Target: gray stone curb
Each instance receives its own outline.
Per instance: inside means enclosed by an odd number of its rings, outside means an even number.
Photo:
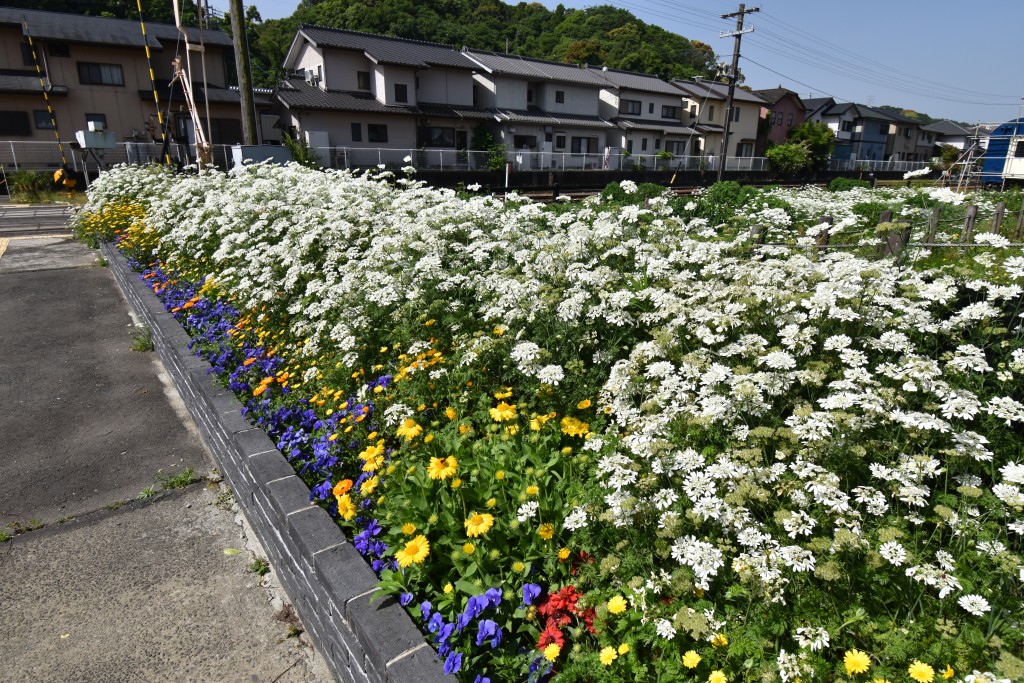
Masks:
[[[252,426],[241,416],[242,403],[205,373],[210,367],[186,348],[188,336],[147,286],[128,267],[126,261],[111,243],[100,248],[118,285],[137,314],[151,330],[154,346],[251,527],[256,533],[289,598],[316,647],[339,681],[365,683],[423,683],[452,681],[410,617],[393,597],[369,600],[376,583],[376,576],[323,508],[311,503],[309,489],[263,431]]]

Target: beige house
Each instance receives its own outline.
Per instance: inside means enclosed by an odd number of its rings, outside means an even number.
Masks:
[[[71,147],[77,131],[89,130],[90,124],[113,134],[116,141],[159,142],[161,137],[145,48],[148,43],[161,109],[173,139],[186,143],[195,139],[180,83],[171,84],[174,73],[172,63],[177,53],[184,59],[184,44],[176,27],[163,24],[147,24],[145,37],[137,21],[0,7],[0,140],[53,142],[57,136]],[[192,81],[201,114],[209,110],[209,138],[214,144],[241,142],[240,103],[238,91],[226,87],[227,65],[234,60],[231,39],[223,32],[206,30],[202,36],[205,47],[205,71],[197,53],[192,54]],[[56,133],[42,92],[45,87],[57,124]],[[35,59],[24,31],[23,18],[35,49]],[[199,43],[198,29],[190,29],[190,41]],[[37,63],[42,71],[44,86],[40,85]]]
[[[703,154],[720,156],[725,123],[728,88],[726,84],[705,80],[687,80],[673,79],[672,84],[681,90],[683,95],[683,105],[686,110],[682,122],[698,131],[704,139]],[[726,156],[731,157],[752,157],[755,153],[761,109],[767,104],[763,99],[741,88],[735,88],[734,103],[730,132],[730,139]]]

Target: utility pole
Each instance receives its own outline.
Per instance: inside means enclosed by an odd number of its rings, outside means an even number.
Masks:
[[[243,143],[247,145],[257,145],[255,112],[247,37],[242,0],[229,0],[229,8],[241,105]]]
[[[742,34],[752,32],[754,27],[744,29],[744,14],[759,12],[759,8],[746,9],[745,4],[741,3],[737,12],[720,15],[724,19],[735,17],[737,18],[736,30],[732,32],[720,33],[720,37],[735,36],[731,70],[729,74],[729,85],[726,106],[726,118],[724,127],[720,162],[717,173],[716,180],[721,182],[726,163],[731,123],[733,116],[733,109],[735,90],[738,74],[741,38]]]

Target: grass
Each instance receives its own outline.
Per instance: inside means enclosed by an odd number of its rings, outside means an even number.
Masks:
[[[154,346],[151,328],[147,325],[135,325],[131,334],[132,338],[131,349],[141,353],[154,351]]]
[[[230,511],[234,504],[234,497],[232,491],[229,489],[225,489],[218,494],[214,501],[214,505],[219,508],[226,511]]]
[[[141,499],[145,499],[150,498],[156,496],[159,490],[155,485],[150,485],[145,488],[140,492],[138,497]]]
[[[270,567],[268,561],[264,558],[258,556],[247,566],[247,570],[261,577],[265,575],[270,571]]]
[[[42,528],[43,524],[39,519],[34,518],[25,524],[19,521],[8,522],[0,531],[0,543],[8,541],[15,536],[24,533]],[[63,518],[57,522],[60,523],[72,518]]]
[[[181,489],[199,480],[199,478],[191,467],[186,468],[176,475],[172,476],[161,472],[157,476],[157,480],[163,490]]]

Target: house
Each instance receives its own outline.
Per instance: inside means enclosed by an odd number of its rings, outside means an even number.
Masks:
[[[683,122],[697,130],[704,139],[704,154],[720,156],[725,123],[728,88],[726,84],[702,79],[688,80],[674,79],[671,83],[683,93],[683,105],[686,111],[683,117]],[[734,93],[734,104],[730,126],[730,139],[726,157],[749,157],[754,156],[761,108],[766,102],[756,95],[738,87]]]
[[[925,161],[931,158],[930,147],[923,158],[921,156],[922,152],[918,149],[920,134],[920,121],[889,111],[871,108],[871,111],[890,120],[884,159],[894,161]]]
[[[452,46],[382,36],[347,30],[301,25],[284,59],[284,68],[291,74],[274,93],[282,127],[301,134],[306,142],[317,149],[323,163],[338,166],[366,163],[367,152],[352,151],[362,149],[395,149],[397,156],[378,158],[383,162],[397,162],[410,150],[448,150],[450,154],[437,156],[439,163],[454,163],[457,150],[468,150],[473,129],[481,122],[494,120],[494,113],[476,105],[477,89],[473,74],[479,65]]]
[[[650,161],[654,155],[665,153],[677,156],[699,156],[703,153],[701,136],[695,129],[683,123],[682,118],[689,113],[683,109],[682,94],[678,88],[652,75],[615,69],[590,67],[608,83],[600,92],[600,116],[616,125],[620,131],[608,133],[608,146],[626,151],[648,167],[656,166]]]
[[[770,145],[785,144],[790,129],[805,122],[806,106],[797,93],[780,86],[778,88],[752,91],[766,103],[762,108],[760,116],[763,122],[759,129],[757,153],[761,154]]]
[[[4,97],[0,109],[0,140],[53,142],[56,136],[36,67],[37,58],[61,142],[72,143],[76,131],[88,130],[91,125],[112,133],[116,141],[157,141],[161,139],[146,47],[152,54],[151,64],[164,120],[170,124],[171,137],[181,142],[194,142],[193,122],[185,109],[181,83],[172,83],[174,76],[172,62],[177,54],[185,61],[184,43],[175,25],[147,24],[144,35],[138,21],[0,7],[0,92]],[[241,113],[239,92],[227,86],[227,69],[234,59],[231,37],[221,31],[203,30],[202,38],[205,52],[192,54],[192,79],[196,101],[209,117],[208,139],[214,143],[241,143]],[[200,44],[199,29],[189,29],[189,41]],[[23,19],[35,49],[35,58],[24,31]]]
[[[517,164],[522,168],[606,167],[610,161],[604,157],[614,125],[601,116],[601,92],[609,82],[590,69],[576,65],[530,58],[509,54],[463,48],[463,54],[478,66],[474,76],[476,100],[479,106],[492,109],[497,123],[496,136],[507,148],[518,151]]]
[[[921,127],[922,133],[927,133],[933,136],[933,145],[936,147],[942,145],[946,145],[954,147],[959,150],[964,151],[973,141],[976,136],[970,131],[957,124],[950,121],[940,121]]]
[[[821,121],[831,128],[837,137],[833,155],[833,159],[856,160],[884,160],[892,121],[890,116],[866,106],[853,103],[836,103],[831,97],[824,100],[809,100],[805,104],[814,108],[808,111],[807,120]]]

